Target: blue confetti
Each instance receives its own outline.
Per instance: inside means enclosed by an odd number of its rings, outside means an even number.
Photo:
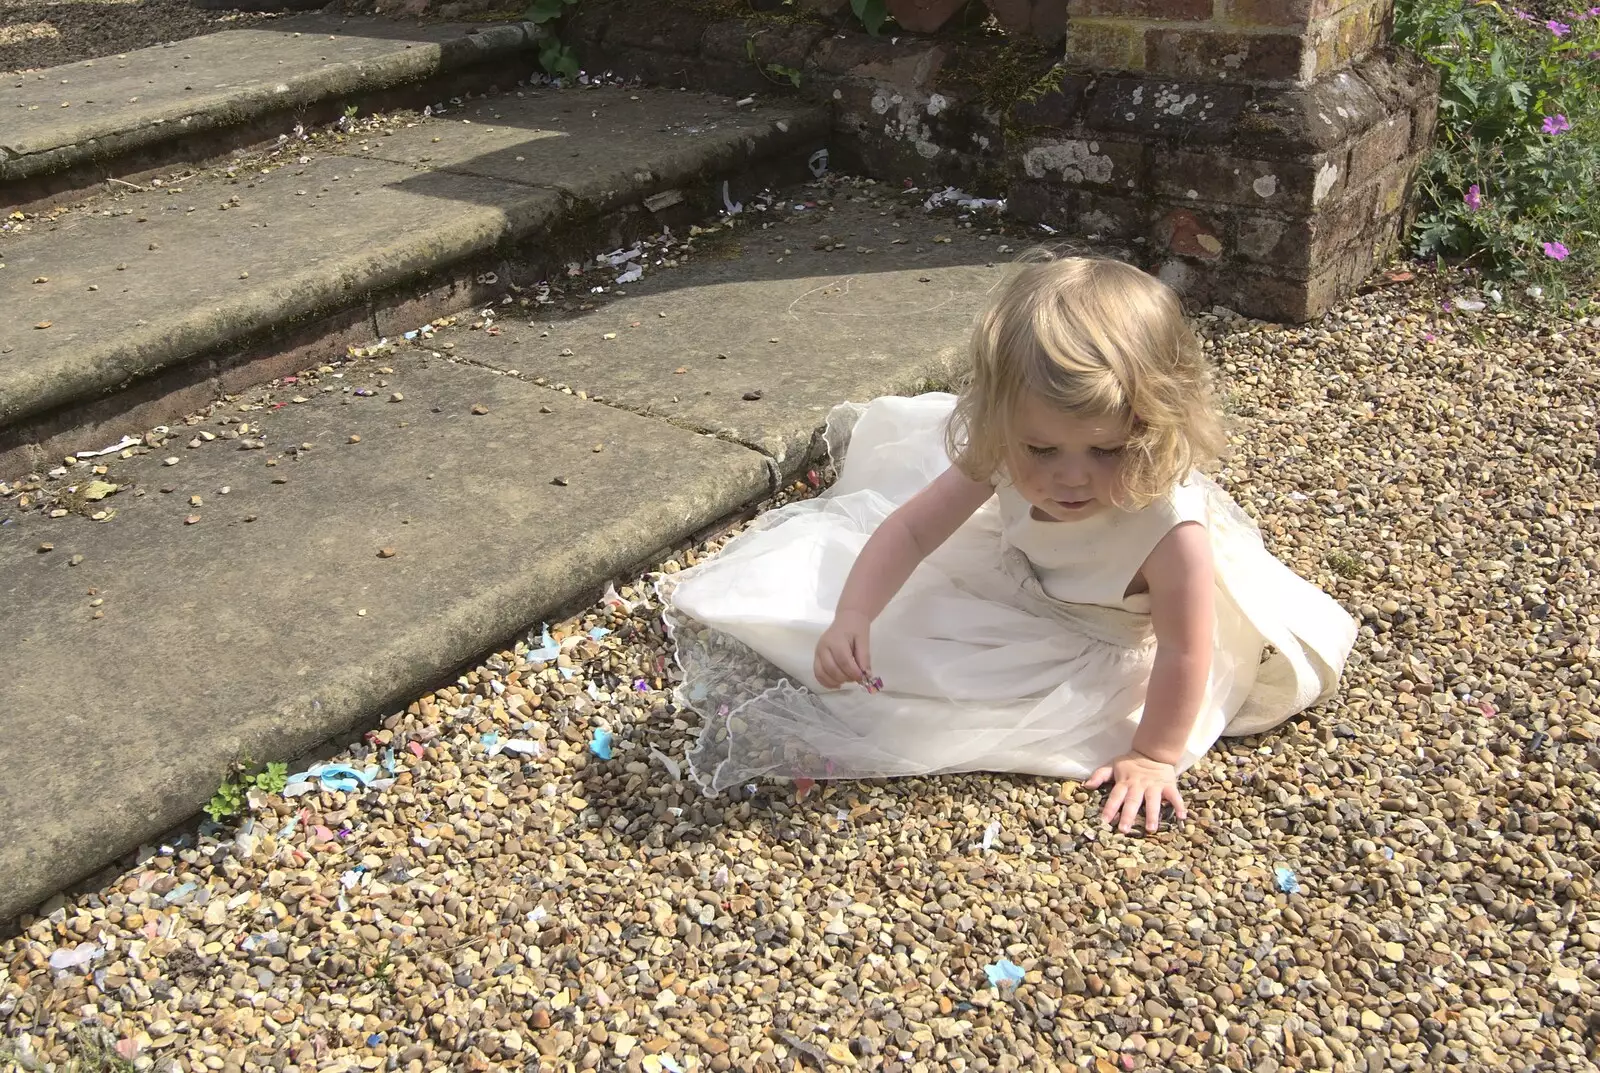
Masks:
[[[995,963],[985,967],[985,971],[991,985],[998,989],[1002,989],[1008,986],[1014,987],[1024,980],[1024,970],[1004,957]]]
[[[484,746],[492,748],[499,742],[499,735],[494,732],[489,732],[481,735],[481,742]]]
[[[397,762],[394,749],[390,747],[385,749],[383,756],[383,765],[386,772],[391,775],[397,774]]]
[[[669,1073],[683,1073],[682,1067],[668,1054],[664,1053],[658,1056],[662,1067],[669,1071]]]
[[[609,629],[604,627],[595,627],[589,631],[589,637],[597,642],[613,632]]]
[[[613,736],[611,732],[603,728],[596,728],[589,746],[591,753],[602,760],[611,760],[613,755],[612,750]]]
[[[567,667],[558,667],[561,677],[565,680],[569,680],[575,676],[577,670]]]
[[[404,340],[413,340],[417,338],[419,333],[416,329],[411,331],[407,331],[403,335]]]
[[[378,1046],[382,1043],[382,1036],[378,1033],[372,1033],[366,1040],[368,1046],[374,1048]]]
[[[1293,869],[1285,866],[1280,866],[1275,869],[1275,885],[1279,891],[1288,894],[1295,894],[1300,892],[1300,887],[1296,874]]]
[[[560,653],[560,647],[551,637],[546,624],[541,629],[541,647],[531,651],[524,657],[525,662],[532,663],[550,662],[556,659]]]

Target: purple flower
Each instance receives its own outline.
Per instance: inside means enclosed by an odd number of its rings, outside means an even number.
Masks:
[[[1570,130],[1571,125],[1565,114],[1557,114],[1544,117],[1543,128],[1544,134],[1557,135]]]
[[[1534,17],[1528,12],[1519,8],[1514,8],[1511,13],[1517,18],[1524,21],[1534,21]]]
[[[1551,241],[1543,243],[1543,251],[1549,257],[1558,261],[1564,261],[1568,256],[1570,251],[1565,245],[1558,241]]]
[[[1567,34],[1571,29],[1570,25],[1552,19],[1545,23],[1546,28],[1555,36],[1559,38]]]
[[[1480,188],[1478,184],[1472,184],[1468,189],[1464,197],[1464,202],[1471,211],[1477,211],[1481,209],[1482,205],[1482,200]]]

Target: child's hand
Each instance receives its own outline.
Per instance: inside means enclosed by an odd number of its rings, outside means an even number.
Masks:
[[[820,639],[816,649],[813,674],[825,689],[836,689],[848,683],[861,682],[870,678],[870,620],[858,614],[846,612],[836,615],[833,623]]]
[[[1084,786],[1092,790],[1112,780],[1114,784],[1102,814],[1105,824],[1112,824],[1118,812],[1122,813],[1120,831],[1127,834],[1131,831],[1142,806],[1145,812],[1145,829],[1152,833],[1158,830],[1162,805],[1170,802],[1177,820],[1186,819],[1186,807],[1177,786],[1177,771],[1175,766],[1153,760],[1137,752],[1128,752],[1095,771]]]

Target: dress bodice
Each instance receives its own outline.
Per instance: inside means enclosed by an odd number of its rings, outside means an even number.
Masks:
[[[1206,493],[1198,483],[1188,479],[1157,500],[1136,512],[1107,508],[1076,521],[1041,521],[1033,516],[1031,506],[1009,481],[1000,481],[997,492],[1005,542],[1027,557],[1045,593],[1061,602],[1096,605],[1148,615],[1150,608],[1148,593],[1125,594],[1153,550],[1171,529],[1185,521],[1207,521]]]

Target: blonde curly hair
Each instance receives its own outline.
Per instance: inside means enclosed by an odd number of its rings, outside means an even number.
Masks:
[[[1013,430],[1020,400],[1030,393],[1054,408],[1078,417],[1127,421],[1131,431],[1119,470],[1119,507],[1136,510],[1158,499],[1195,468],[1218,457],[1226,440],[1215,402],[1213,376],[1173,290],[1138,268],[1115,260],[1078,256],[1060,257],[1039,249],[1023,256],[1023,264],[1001,288],[976,325],[971,344],[971,370],[946,431],[950,456],[969,478],[985,481],[1005,472],[1021,445]]]

